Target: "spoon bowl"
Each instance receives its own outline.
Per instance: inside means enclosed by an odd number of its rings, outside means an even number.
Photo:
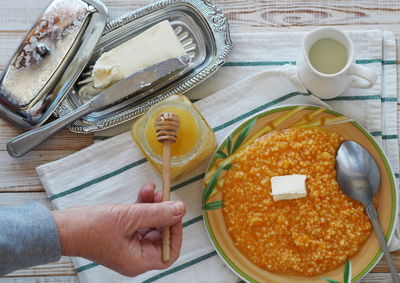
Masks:
[[[372,201],[380,186],[380,175],[378,167],[374,159],[362,146],[355,142],[351,141],[346,141],[341,144],[336,157],[336,164],[337,180],[343,192],[353,199],[361,202],[365,205],[369,205]]]
[[[336,164],[337,180],[342,191],[347,195],[353,199],[359,201],[364,204],[367,214],[371,221],[391,272],[393,282],[400,283],[400,278],[391,256],[377,216],[377,212],[373,203],[373,198],[379,189],[380,183],[380,174],[379,169],[374,159],[367,150],[357,143],[352,141],[345,141],[340,145],[336,158]]]

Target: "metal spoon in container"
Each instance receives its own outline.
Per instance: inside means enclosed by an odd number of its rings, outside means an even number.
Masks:
[[[364,204],[366,212],[371,221],[391,272],[393,282],[400,283],[400,278],[391,256],[381,228],[378,219],[376,210],[373,204],[373,198],[379,188],[380,182],[380,173],[377,164],[369,152],[356,142],[350,141],[346,141],[341,144],[336,157],[336,162],[337,180],[343,192],[353,199],[359,201]]]

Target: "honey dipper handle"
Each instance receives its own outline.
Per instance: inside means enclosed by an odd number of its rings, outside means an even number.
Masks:
[[[166,226],[168,227],[163,227],[162,232],[162,242],[163,246],[162,248],[163,262],[165,263],[169,262],[170,258],[170,227]]]
[[[163,144],[163,170],[162,175],[163,179],[163,183],[162,200],[165,201],[169,201],[170,199],[170,169],[171,149],[171,143],[167,141],[166,140]]]
[[[163,184],[162,201],[170,201],[170,170],[171,148],[171,143],[166,140],[163,144]],[[170,227],[166,226],[168,227],[163,227],[162,234],[162,246],[163,262],[168,262],[170,259]]]

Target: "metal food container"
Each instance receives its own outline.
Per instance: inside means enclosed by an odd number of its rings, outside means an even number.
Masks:
[[[168,85],[153,93],[144,100],[131,103],[129,100],[100,112],[95,112],[74,122],[69,128],[74,132],[85,133],[102,130],[125,122],[141,115],[153,105],[174,94],[182,94],[214,74],[225,62],[232,49],[232,43],[230,37],[227,19],[218,8],[208,0],[167,0],[152,4],[113,20],[106,26],[105,31],[88,66],[81,77],[68,96],[62,103],[56,113],[60,117],[64,116],[90,99],[96,92],[93,88],[90,79],[91,70],[92,66],[102,53],[115,47],[152,26],[164,20],[169,20],[177,35],[187,52],[192,58],[191,68],[179,78]]]
[[[102,3],[95,0],[54,0],[39,18],[20,45],[0,77],[0,115],[21,128],[30,129],[41,125],[46,121],[67,94],[87,64],[102,33],[106,24],[107,10]]]
[[[102,91],[93,87],[92,71],[94,64],[101,55],[141,33],[161,21],[168,20],[192,61],[190,67],[180,76],[174,79],[168,84],[151,93],[141,100],[137,101],[128,99],[104,110],[92,113],[70,124],[70,130],[81,134],[105,129],[122,123],[141,115],[153,105],[173,94],[182,94],[214,74],[225,62],[232,49],[227,18],[208,0],[164,0],[144,7],[113,20],[105,24],[106,8],[96,0],[55,0],[46,11],[21,45],[0,79],[0,114],[18,126],[28,129],[41,125],[52,113],[61,118],[73,111]],[[74,8],[69,21],[75,28],[70,40],[65,34],[68,29],[60,29],[58,34],[49,33],[49,39],[54,40],[52,45],[42,40],[34,45],[34,55],[30,61],[20,59],[30,35],[39,28],[43,19],[51,18],[59,6]],[[26,85],[22,88],[15,79],[14,72],[20,76],[19,80]],[[74,34],[76,40],[71,40]],[[28,86],[30,90],[25,94]],[[29,63],[26,67],[24,61]]]

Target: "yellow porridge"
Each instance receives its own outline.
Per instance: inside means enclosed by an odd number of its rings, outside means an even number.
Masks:
[[[261,137],[243,149],[236,158],[233,167],[227,172],[222,190],[224,204],[223,213],[229,233],[236,247],[251,261],[262,268],[272,272],[297,274],[311,276],[328,271],[344,263],[348,257],[355,253],[369,236],[371,232],[371,225],[361,203],[352,200],[342,193],[336,181],[335,162],[336,151],[343,139],[339,134],[318,128],[309,129],[291,128],[272,132]],[[271,194],[271,177],[298,174],[307,176],[306,185],[307,197],[292,200],[273,201]]]

